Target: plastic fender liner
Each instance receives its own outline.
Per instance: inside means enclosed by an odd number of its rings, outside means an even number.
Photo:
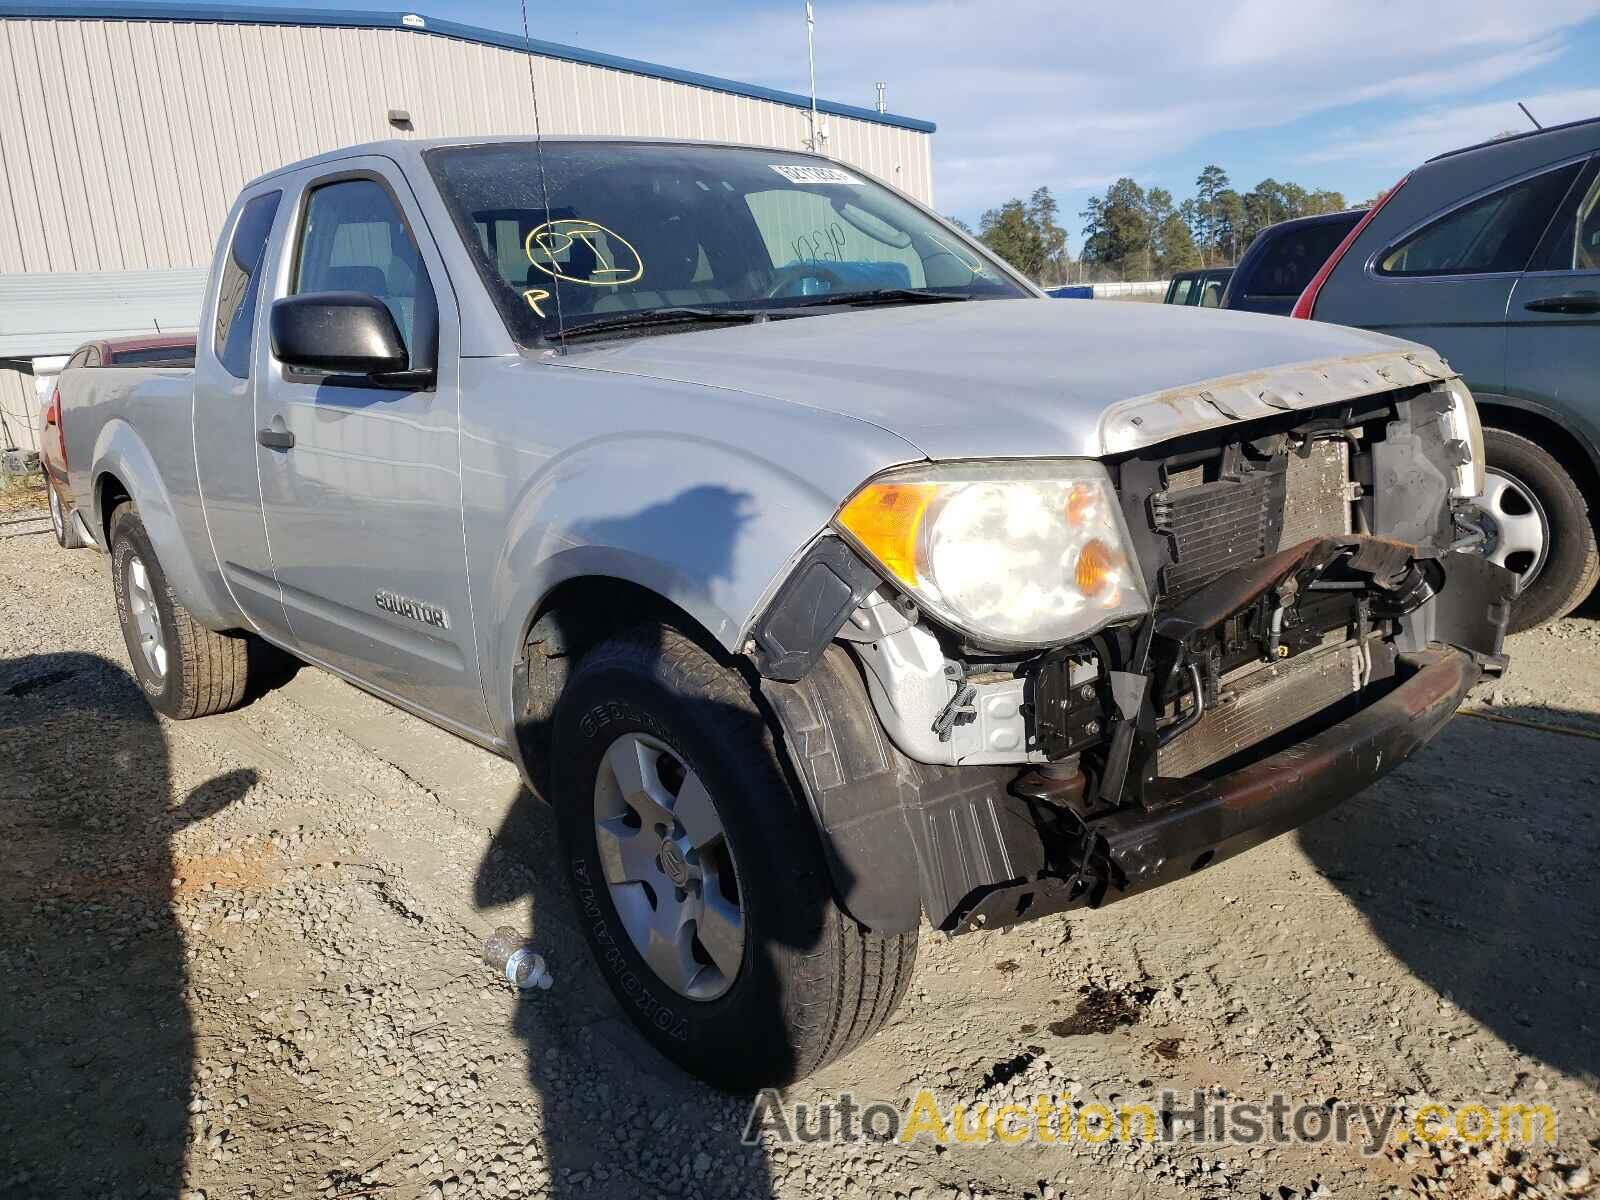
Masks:
[[[1471,552],[1451,552],[1439,559],[1445,573],[1445,581],[1434,600],[1404,619],[1398,644],[1402,650],[1416,652],[1440,642],[1467,651],[1488,674],[1500,675],[1505,670],[1504,640],[1516,589],[1515,574]]]
[[[842,539],[827,534],[815,541],[788,575],[751,630],[756,668],[766,678],[792,682],[800,679],[814,667],[833,638],[867,594],[883,581]]]
[[[816,819],[837,898],[851,916],[876,934],[894,934],[916,928],[923,908],[936,929],[945,927],[976,893],[1036,877],[1045,865],[1044,845],[1023,801],[1006,790],[1016,773],[1015,766],[946,767],[915,763],[896,750],[878,723],[859,670],[843,646],[829,645],[805,678],[793,684],[764,678],[761,686],[780,723],[785,742]]]

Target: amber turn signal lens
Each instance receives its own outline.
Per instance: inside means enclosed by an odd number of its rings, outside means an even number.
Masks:
[[[870,484],[849,501],[839,515],[839,524],[901,582],[913,586],[917,583],[916,552],[917,539],[924,516],[935,493],[934,484],[913,482],[883,482]]]
[[[1084,544],[1079,552],[1075,569],[1075,582],[1078,590],[1086,596],[1096,596],[1112,584],[1115,566],[1112,552],[1103,541],[1092,539]]]
[[[1075,528],[1085,525],[1093,514],[1093,510],[1096,502],[1096,489],[1085,484],[1079,483],[1073,485],[1068,492],[1065,508],[1065,514],[1068,525]]]

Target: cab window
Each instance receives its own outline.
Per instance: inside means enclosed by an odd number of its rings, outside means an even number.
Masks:
[[[382,300],[394,318],[413,367],[431,365],[436,337],[436,308],[425,265],[396,202],[386,187],[372,178],[338,180],[309,192],[295,270],[294,294],[335,291],[360,292]]]
[[[1592,164],[1585,179],[1580,179],[1563,204],[1531,270],[1567,272],[1600,270],[1600,172]]]

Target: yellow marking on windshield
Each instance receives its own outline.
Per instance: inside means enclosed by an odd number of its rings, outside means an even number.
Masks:
[[[540,302],[551,298],[551,292],[542,289],[532,288],[523,292],[523,297],[538,317],[545,318],[546,314],[540,306]]]
[[[644,273],[643,261],[636,248],[618,233],[594,221],[575,218],[563,218],[547,222],[530,231],[524,242],[525,253],[531,265],[555,279],[592,287],[612,286],[636,282]],[[575,244],[580,242],[587,246],[598,262],[606,265],[598,266],[581,276],[566,273],[567,264],[557,261],[557,255],[570,254]]]

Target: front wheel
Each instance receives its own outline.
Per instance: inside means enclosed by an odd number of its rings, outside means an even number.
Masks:
[[[1485,493],[1478,501],[1486,537],[1485,555],[1517,575],[1517,594],[1508,628],[1518,633],[1569,613],[1587,597],[1600,577],[1600,556],[1584,497],[1571,475],[1558,460],[1535,442],[1509,431],[1488,427],[1483,430],[1486,455]]]
[[[907,989],[915,959],[917,932],[885,937],[868,932],[837,907],[810,812],[781,767],[778,748],[744,678],[674,631],[649,626],[600,645],[580,660],[556,708],[552,782],[563,857],[584,935],[618,1001],[650,1041],[685,1069],[725,1088],[779,1085],[804,1077],[863,1042],[887,1021]]]
[[[200,625],[172,593],[148,535],[134,506],[125,503],[114,512],[109,527],[110,556],[117,608],[133,672],[153,709],[173,719],[187,719],[226,711],[237,706],[244,698],[248,674],[248,638],[219,633]]]

